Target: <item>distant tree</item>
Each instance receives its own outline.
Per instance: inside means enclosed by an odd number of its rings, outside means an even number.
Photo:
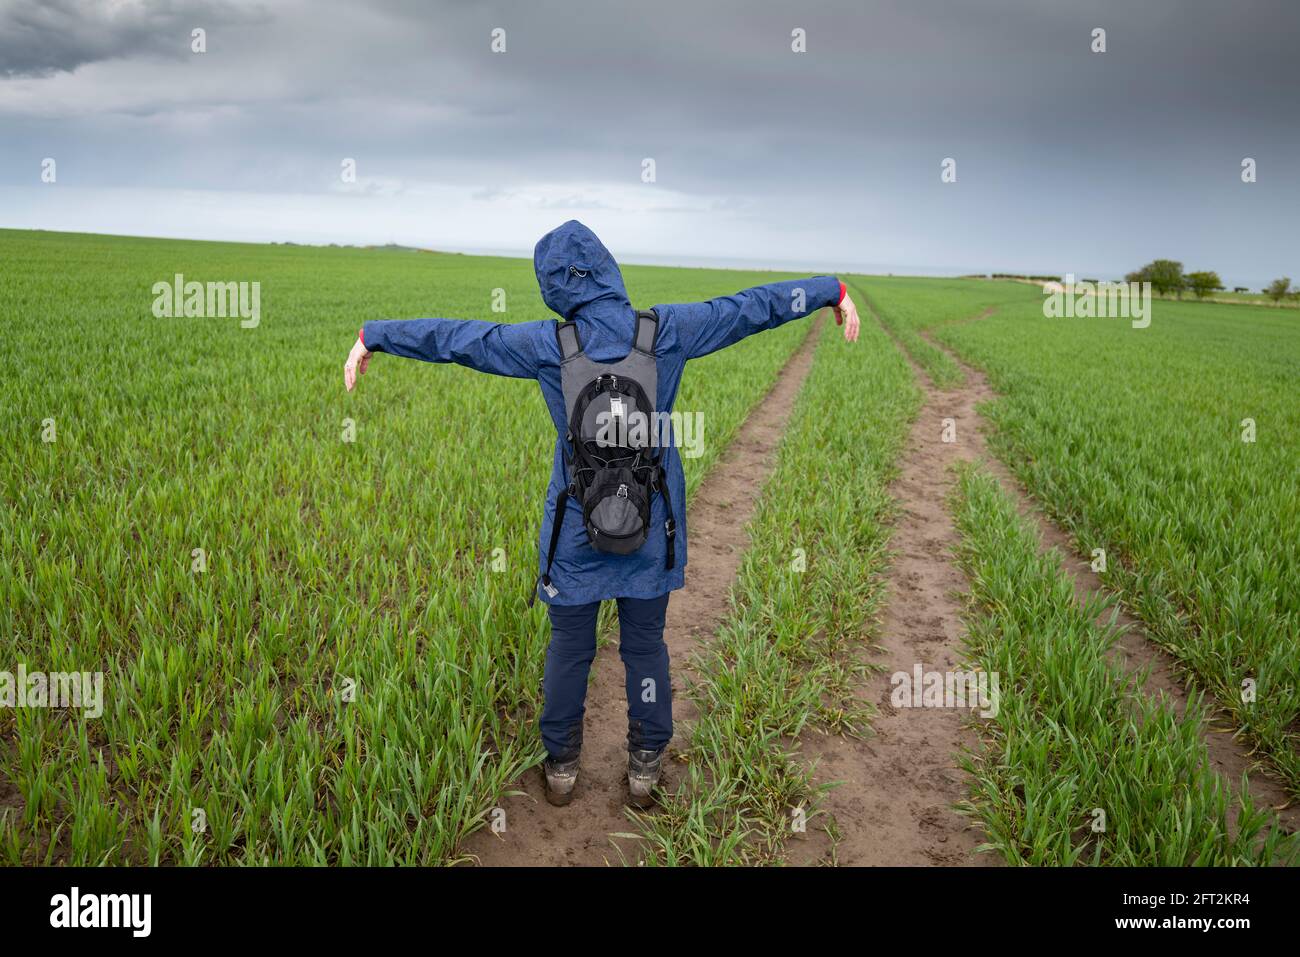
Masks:
[[[1159,259],[1152,262],[1148,267],[1150,276],[1149,280],[1157,293],[1163,295],[1173,293],[1180,296],[1185,286],[1185,281],[1182,262],[1163,259]]]
[[[1164,259],[1157,259],[1125,277],[1127,282],[1149,282],[1157,294],[1164,295],[1172,292],[1180,296],[1185,286],[1185,279],[1181,262]]]
[[[1249,291],[1247,287],[1242,287],[1238,286],[1233,289],[1233,293],[1246,293]]]
[[[1213,292],[1225,289],[1217,273],[1212,271],[1199,271],[1186,274],[1186,285],[1200,300]]]
[[[1287,297],[1290,291],[1290,281],[1289,277],[1283,277],[1273,281],[1269,286],[1265,288],[1264,293],[1271,299],[1276,302],[1280,302],[1283,298]]]

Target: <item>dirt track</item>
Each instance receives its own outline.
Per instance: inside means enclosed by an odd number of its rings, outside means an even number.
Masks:
[[[876,643],[881,651],[869,659],[884,670],[872,674],[869,697],[880,711],[872,723],[873,735],[865,740],[805,735],[805,753],[818,761],[818,780],[844,782],[830,793],[825,806],[835,817],[841,837],[835,858],[840,865],[946,866],[999,863],[994,857],[975,854],[981,837],[952,806],[967,795],[956,757],[962,747],[975,744],[974,734],[962,725],[967,716],[957,710],[892,707],[890,675],[902,670],[910,675],[918,662],[927,671],[958,670],[962,632],[960,594],[966,583],[950,552],[959,539],[946,502],[952,479],[947,467],[955,461],[972,459],[977,453],[975,400],[959,392],[936,392],[918,366],[913,368],[926,394],[900,461],[900,474],[890,488],[901,512],[890,543],[894,558],[887,573],[888,595]],[[955,420],[957,442],[941,442],[945,418]],[[871,320],[863,302],[864,320]]]
[[[727,611],[729,592],[749,540],[746,529],[801,386],[811,367],[815,347],[824,325],[824,315],[819,315],[765,398],[756,406],[698,489],[687,513],[691,561],[687,569],[685,587],[670,598],[665,631],[672,667],[675,734],[664,763],[667,787],[676,785],[674,754],[694,711],[683,693],[683,665],[697,641],[710,636]],[[526,794],[503,799],[507,829],[500,836],[485,830],[473,834],[464,848],[484,865],[601,865],[636,859],[636,841],[610,838],[611,833],[636,831],[626,815],[626,706],[624,669],[613,642],[600,649],[593,667],[594,680],[588,691],[580,782],[572,804],[556,809],[545,802],[541,769],[530,770],[515,786]]]
[[[818,761],[818,780],[843,782],[829,796],[826,807],[835,817],[841,836],[835,859],[840,865],[997,865],[1001,858],[975,853],[981,838],[952,807],[967,795],[963,774],[956,766],[956,753],[976,740],[959,712],[943,709],[896,709],[890,705],[890,676],[920,663],[926,671],[953,671],[960,663],[962,592],[967,584],[951,553],[959,538],[946,502],[955,480],[948,467],[958,461],[979,461],[1016,497],[1021,513],[1038,524],[1046,548],[1055,547],[1064,555],[1081,603],[1105,587],[1088,562],[1078,556],[1068,535],[1045,517],[1009,470],[989,453],[986,442],[987,426],[977,407],[998,397],[983,375],[923,332],[925,339],[958,362],[966,376],[963,386],[940,391],[897,341],[926,394],[900,465],[902,473],[890,489],[902,510],[891,544],[896,557],[887,575],[890,593],[877,642],[882,652],[871,660],[885,669],[873,677],[873,695],[881,714],[873,723],[874,736],[865,740],[805,735],[805,755]],[[1121,611],[1117,618],[1125,630],[1114,652],[1129,670],[1147,669],[1146,692],[1165,695],[1181,716],[1189,699],[1171,658],[1148,637],[1138,621]],[[1218,727],[1203,734],[1211,764],[1234,789],[1253,762],[1243,744]],[[1300,824],[1300,808],[1288,806],[1286,789],[1265,774],[1251,775],[1253,798],[1278,810],[1283,827],[1293,830]],[[940,441],[946,418],[955,426],[955,442]],[[977,321],[993,314],[991,308],[965,321]],[[795,845],[791,859],[808,863]]]
[[[818,782],[840,781],[825,802],[841,836],[832,859],[825,836],[790,842],[790,862],[853,865],[961,866],[1001,864],[1000,857],[975,852],[982,835],[954,807],[967,793],[957,754],[977,741],[967,713],[948,709],[892,707],[890,675],[921,665],[925,671],[952,671],[961,667],[962,599],[967,584],[951,553],[959,538],[946,502],[955,481],[951,464],[978,460],[1016,496],[1021,512],[1038,524],[1045,546],[1060,549],[1081,601],[1105,588],[1064,532],[1045,517],[1009,470],[989,453],[979,404],[997,398],[984,376],[923,332],[922,336],[957,360],[967,377],[963,386],[940,391],[897,341],[925,394],[891,489],[901,512],[890,544],[895,557],[887,574],[888,596],[871,662],[884,670],[872,672],[868,696],[880,711],[866,740],[808,733],[800,741],[806,758],[817,762]],[[636,859],[636,841],[610,838],[613,833],[634,830],[624,813],[626,712],[623,672],[615,647],[605,646],[597,656],[588,701],[582,780],[572,806],[556,810],[544,802],[540,770],[531,771],[517,786],[526,794],[503,800],[508,826],[503,836],[479,831],[464,849],[486,865],[601,865]],[[801,385],[808,372],[822,324],[820,317],[765,399],[754,410],[697,493],[688,514],[694,561],[685,588],[670,601],[665,635],[672,659],[674,692],[682,688],[682,664],[697,642],[708,638],[727,610],[728,593],[749,538],[745,530]],[[1146,691],[1166,695],[1181,715],[1189,698],[1172,660],[1148,638],[1139,622],[1121,611],[1125,633],[1114,650],[1129,669],[1149,669]],[[1212,766],[1234,787],[1255,763],[1242,743],[1217,727],[1204,734]],[[1288,807],[1287,791],[1272,778],[1256,772],[1250,779],[1255,800],[1277,808],[1285,828],[1300,827],[1300,807]],[[677,733],[665,764],[669,788],[675,784],[673,755],[694,710],[684,696],[674,693]],[[954,442],[942,441],[947,419],[955,430]],[[966,321],[977,321],[993,313],[991,309]]]
[[[1232,734],[1228,719],[1215,722],[1222,714],[1211,711],[1211,725],[1203,734],[1211,767],[1221,775],[1235,794],[1244,773],[1252,769],[1250,788],[1254,801],[1277,809],[1281,825],[1292,832],[1300,828],[1300,806],[1293,806],[1285,787],[1271,775],[1262,772],[1246,745]],[[1142,623],[1116,604],[1116,620],[1124,629],[1112,652],[1129,672],[1148,671],[1143,690],[1152,695],[1164,695],[1179,716],[1185,713],[1189,698],[1176,662],[1147,633]],[[1015,496],[1021,514],[1037,523],[1045,548],[1057,548],[1064,557],[1063,567],[1074,577],[1076,595],[1081,605],[1094,594],[1111,595],[1098,574],[1091,570],[1091,558],[1082,558],[1069,535],[1047,517],[1005,465],[986,451],[982,418],[975,439],[986,468]],[[981,371],[963,362],[957,355],[924,332],[920,334],[932,345],[948,354],[963,370],[967,383],[957,391],[973,404],[994,401],[997,395]],[[1230,811],[1230,824],[1235,824],[1236,810]],[[990,309],[975,320],[992,313]],[[1108,622],[1111,612],[1103,614]]]

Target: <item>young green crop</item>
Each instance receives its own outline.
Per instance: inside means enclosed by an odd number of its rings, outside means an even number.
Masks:
[[[1300,408],[1300,327],[1288,312],[1214,304],[1155,302],[1149,328],[1135,329],[1127,319],[1046,319],[1038,304],[1005,307],[981,322],[934,328],[936,337],[988,371],[993,384],[1004,396],[985,411],[996,427],[992,444],[1055,518],[1073,534],[1083,554],[1105,551],[1104,578],[1185,667],[1193,684],[1211,691],[1295,790],[1300,793],[1300,563]]]
[[[970,579],[972,604],[966,643],[976,667],[999,676],[1000,700],[995,719],[985,727],[986,745],[964,763],[972,776],[972,797],[966,810],[979,820],[988,835],[988,845],[1012,864],[1047,865],[1101,864],[1162,866],[1268,864],[1294,858],[1297,838],[1279,830],[1274,812],[1253,807],[1244,781],[1235,807],[1227,785],[1210,767],[1202,736],[1206,715],[1195,696],[1181,720],[1168,702],[1140,692],[1136,679],[1106,655],[1118,631],[1095,624],[1105,607],[1097,600],[1079,606],[1072,578],[1061,571],[1058,552],[1040,553],[1039,536],[995,478],[971,467],[962,472],[953,504],[962,538],[959,555]]]
[[[948,354],[932,345],[920,335],[919,330],[936,325],[973,318],[983,310],[1009,302],[1023,302],[1036,297],[1036,288],[1017,282],[949,279],[923,280],[854,276],[849,281],[855,296],[859,296],[918,364],[922,366],[937,388],[946,389],[964,384],[964,376],[960,367]]]
[[[534,725],[548,628],[542,607],[525,608],[536,570],[537,530],[555,435],[535,384],[381,356],[351,396],[342,390],[342,362],[363,320],[435,314],[517,321],[546,318],[529,261],[400,251],[269,246],[0,231],[0,315],[10,387],[0,440],[0,670],[103,671],[105,712],[95,721],[76,711],[0,708],[0,859],[17,862],[197,864],[449,863],[501,794],[542,753]],[[791,325],[690,365],[676,407],[705,416],[705,456],[685,462],[691,490],[778,373],[804,330]],[[236,318],[155,318],[151,287],[179,273],[188,280],[261,282],[261,322],[245,329]],[[629,266],[625,277],[637,305],[708,298],[783,276]],[[496,289],[504,290],[506,313],[491,311]],[[55,441],[41,441],[49,419]]]
[[[881,601],[892,502],[886,487],[920,397],[909,368],[881,331],[868,322],[857,345],[847,346],[832,326],[825,330],[789,421],[775,464],[748,529],[751,540],[732,590],[733,611],[693,659],[688,692],[701,715],[690,730],[685,783],[653,814],[640,817],[645,863],[709,865],[779,862],[795,808],[801,808],[812,827],[825,786],[817,785],[797,749],[798,736],[808,728],[855,735],[864,731],[871,712],[854,694],[866,672],[858,657]]]
[[[1286,312],[1208,303],[1156,301],[1149,326],[1135,329],[1129,318],[1046,318],[1041,290],[1023,283],[856,277],[904,346],[940,386],[955,383],[952,359],[925,337],[929,335],[986,371],[1003,396],[984,410],[995,426],[990,442],[1059,523],[1072,532],[1083,554],[1105,551],[1104,578],[1186,668],[1192,684],[1211,690],[1294,790],[1300,787],[1297,722],[1300,712],[1300,462],[1300,415],[1290,397],[1300,391],[1300,328]]]

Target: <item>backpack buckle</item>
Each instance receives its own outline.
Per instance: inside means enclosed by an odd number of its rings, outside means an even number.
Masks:
[[[670,516],[665,522],[665,529],[667,537],[671,539],[675,536],[676,526],[675,520]]]

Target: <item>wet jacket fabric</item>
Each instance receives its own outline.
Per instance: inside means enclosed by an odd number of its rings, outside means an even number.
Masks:
[[[509,324],[481,320],[429,319],[371,321],[364,325],[361,336],[368,350],[434,362],[454,362],[483,372],[538,381],[557,432],[552,469],[539,536],[539,572],[545,563],[557,493],[568,486],[562,440],[567,427],[560,375],[561,354],[553,320]],[[684,474],[676,442],[661,450],[677,531],[674,568],[666,569],[665,505],[662,494],[653,496],[648,540],[634,554],[618,555],[597,551],[588,541],[579,504],[568,502],[550,576],[557,593],[553,598],[538,590],[539,597],[550,604],[575,605],[621,597],[649,599],[682,587],[688,552]],[[769,284],[704,302],[652,306],[660,319],[655,353],[658,377],[657,412],[671,412],[686,361],[710,354],[755,333],[770,329],[840,302],[842,290],[836,277],[821,276]],[[579,339],[586,354],[598,362],[615,362],[631,351],[636,315],[614,258],[591,230],[572,219],[544,236],[535,247],[534,266],[543,301],[560,317],[578,322]],[[708,422],[704,421],[704,441],[708,440]],[[697,411],[677,409],[683,415]]]

